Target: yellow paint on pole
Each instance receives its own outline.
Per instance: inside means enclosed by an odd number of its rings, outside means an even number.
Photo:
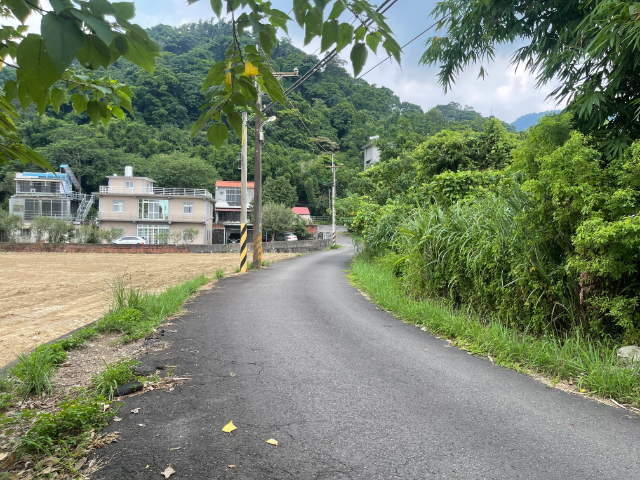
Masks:
[[[258,225],[254,225],[253,248],[253,268],[256,269],[260,268],[262,264],[262,224]]]
[[[241,226],[241,239],[240,262],[240,272],[243,273],[247,271],[247,226],[244,222]]]

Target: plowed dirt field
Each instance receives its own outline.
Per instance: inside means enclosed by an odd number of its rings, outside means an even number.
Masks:
[[[143,291],[159,292],[203,273],[212,279],[216,269],[223,268],[226,275],[232,274],[238,265],[238,254],[132,254],[0,253],[0,367],[15,359],[16,355],[31,350],[41,343],[49,341],[100,318],[108,308],[111,297],[111,285],[116,278],[124,276]],[[263,258],[267,261],[277,261],[296,256],[292,254],[274,254],[264,253]]]

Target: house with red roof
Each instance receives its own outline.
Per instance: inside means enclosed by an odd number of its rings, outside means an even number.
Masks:
[[[222,230],[221,235],[216,235],[217,243],[229,243],[229,241],[234,241],[239,237],[240,227],[241,193],[241,181],[217,181],[215,187],[215,220],[217,229]],[[246,202],[248,217],[251,211],[251,203],[254,197],[254,182],[247,182],[247,195]],[[252,241],[252,226],[248,226],[248,241]]]
[[[305,224],[310,224],[311,222],[311,214],[308,208],[306,207],[293,207],[292,210]]]

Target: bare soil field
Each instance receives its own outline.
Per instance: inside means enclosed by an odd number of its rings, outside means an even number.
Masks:
[[[54,339],[98,319],[107,311],[111,297],[111,289],[114,279],[123,275],[143,291],[159,292],[203,273],[211,278],[219,267],[228,275],[232,274],[238,265],[238,254],[162,254],[154,255],[132,254],[0,253],[0,367],[14,360],[17,354],[26,353],[40,344]],[[263,258],[267,261],[277,261],[292,257],[296,254],[276,254],[264,253]]]

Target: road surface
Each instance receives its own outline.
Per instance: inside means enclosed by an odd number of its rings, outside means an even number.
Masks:
[[[92,478],[117,479],[157,478],[170,465],[176,472],[171,479],[621,479],[640,478],[640,419],[623,410],[550,388],[532,378],[492,365],[379,310],[348,283],[344,273],[353,252],[347,247],[280,262],[260,271],[225,279],[187,305],[190,313],[178,319],[164,338],[173,345],[154,357],[143,358],[147,364],[170,365],[176,375],[193,378],[173,391],[157,391],[128,398],[119,415],[123,420],[106,428],[121,433],[120,441],[99,451],[99,459],[111,461]],[[230,420],[238,427],[231,435],[220,431]],[[277,448],[264,442],[269,438],[279,441]],[[139,406],[140,414],[128,413]]]

